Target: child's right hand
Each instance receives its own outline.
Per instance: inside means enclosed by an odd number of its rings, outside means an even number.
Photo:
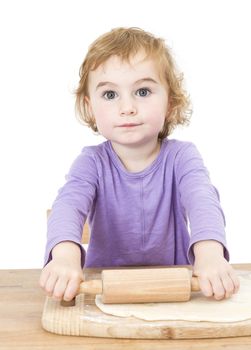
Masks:
[[[41,287],[45,291],[47,295],[52,297],[57,300],[62,300],[69,301],[73,299],[76,295],[78,291],[80,283],[84,280],[83,270],[82,270],[80,261],[81,257],[80,249],[77,244],[69,241],[65,241],[60,243],[53,248],[52,253],[52,259],[43,269],[41,274],[39,283]]]

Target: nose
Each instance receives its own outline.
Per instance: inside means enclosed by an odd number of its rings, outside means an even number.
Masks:
[[[120,115],[123,116],[132,116],[136,114],[137,112],[137,110],[132,100],[133,99],[127,98],[125,101],[125,99],[121,102],[120,109]]]

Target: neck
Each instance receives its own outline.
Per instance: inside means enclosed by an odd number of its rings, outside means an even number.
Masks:
[[[154,140],[146,144],[137,146],[122,145],[111,141],[112,146],[115,152],[118,156],[125,168],[130,172],[137,172],[142,171],[151,164],[155,160],[159,153],[160,149],[161,142],[158,140]]]

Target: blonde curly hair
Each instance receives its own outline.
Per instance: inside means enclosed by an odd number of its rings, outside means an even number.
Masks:
[[[81,122],[90,127],[93,131],[98,132],[94,116],[90,115],[85,97],[89,97],[88,88],[88,75],[91,70],[94,70],[107,61],[111,56],[115,55],[119,57],[124,61],[130,62],[130,58],[143,49],[146,54],[146,58],[151,58],[155,60],[161,73],[162,79],[168,86],[169,106],[168,113],[163,128],[159,134],[159,139],[164,139],[172,132],[177,125],[188,125],[192,111],[190,108],[190,99],[183,87],[183,74],[179,73],[172,57],[169,49],[162,38],[157,38],[151,34],[139,28],[134,27],[128,28],[120,28],[113,29],[97,38],[90,46],[86,56],[80,68],[79,73],[80,78],[78,87],[75,92],[76,98],[75,108],[76,114]]]

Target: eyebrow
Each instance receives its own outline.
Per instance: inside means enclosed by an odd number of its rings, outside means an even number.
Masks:
[[[152,78],[148,77],[147,78],[143,78],[138,80],[134,82],[134,85],[144,82],[151,82],[155,84],[158,84],[158,82]],[[107,85],[117,86],[118,85],[112,82],[106,81],[103,82],[99,82],[97,86],[96,87],[96,91],[99,88],[104,86]]]

